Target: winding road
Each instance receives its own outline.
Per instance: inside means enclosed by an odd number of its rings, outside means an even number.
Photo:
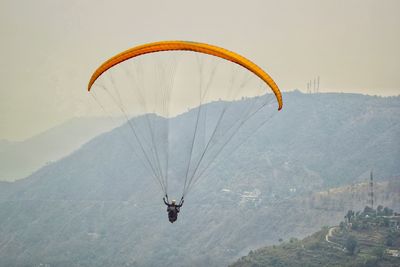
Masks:
[[[337,227],[338,226],[335,226],[331,227],[328,231],[328,232],[325,237],[326,242],[330,243],[331,244],[336,248],[342,250],[343,250],[343,246],[340,244],[333,242],[329,240],[329,237],[332,237],[333,234],[332,233]]]

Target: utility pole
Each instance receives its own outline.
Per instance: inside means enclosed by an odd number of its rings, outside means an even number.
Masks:
[[[313,84],[313,90],[315,94],[316,92],[316,80],[314,77]]]
[[[370,181],[369,185],[370,189],[369,195],[370,199],[369,200],[369,205],[370,203],[372,210],[374,207],[374,190],[373,185],[374,187],[373,178],[373,172],[371,169],[370,176]]]
[[[307,93],[319,93],[320,89],[320,77],[319,75],[311,79],[307,82]]]

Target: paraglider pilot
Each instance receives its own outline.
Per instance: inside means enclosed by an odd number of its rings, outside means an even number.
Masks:
[[[168,217],[170,222],[173,223],[177,220],[178,214],[180,212],[180,208],[181,208],[184,202],[183,198],[181,198],[181,200],[179,204],[177,206],[176,201],[177,200],[172,200],[170,205],[167,194],[165,197],[163,197],[164,202],[167,207]]]

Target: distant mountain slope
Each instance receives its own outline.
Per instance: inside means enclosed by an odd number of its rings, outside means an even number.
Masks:
[[[272,129],[265,146],[282,155],[282,159],[290,164],[296,162],[321,175],[326,184],[338,185],[342,182],[351,182],[362,177],[373,168],[381,175],[387,177],[400,173],[400,97],[392,97],[386,98],[352,94],[314,94],[310,95],[298,93],[285,94],[285,108],[279,116],[275,116],[275,120],[271,125]],[[255,143],[261,144],[259,139],[255,139]]]
[[[0,180],[9,181],[24,178],[46,164],[51,161],[56,161],[75,150],[95,136],[112,128],[114,123],[107,119],[95,118],[75,118],[24,141],[20,142],[9,142],[5,140],[0,140]]]
[[[0,140],[0,151],[1,151],[7,148],[13,144],[13,142],[6,140],[2,140],[4,139]]]
[[[185,266],[218,266],[225,265],[255,249],[267,245],[276,244],[280,238],[287,240],[292,237],[302,238],[326,225],[333,225],[342,219],[348,207],[363,207],[367,200],[367,187],[363,185],[342,188],[314,194],[307,197],[297,197],[271,202],[264,199],[265,193],[251,199],[246,198],[248,186],[240,185],[230,192],[219,191],[220,185],[213,189],[213,179],[209,179],[206,186],[190,197],[182,210],[178,222],[172,225],[167,221],[165,209],[160,199],[154,198],[157,194],[154,187],[145,181],[130,181],[129,177],[117,176],[111,182],[102,173],[97,173],[97,178],[92,181],[87,180],[87,175],[95,170],[89,170],[84,176],[74,177],[70,171],[63,169],[68,175],[62,176],[63,180],[34,182],[23,180],[10,197],[0,201],[0,234],[2,242],[0,246],[0,265],[11,266],[46,263],[59,266],[160,266],[164,265]],[[376,184],[376,195],[383,199],[382,205],[400,205],[398,181]],[[84,181],[76,182],[84,177]]]
[[[0,139],[0,144],[1,146],[6,145],[12,142],[10,142],[10,141],[2,139]]]
[[[248,253],[249,250],[277,242],[281,238],[302,237],[340,220],[348,209],[366,205],[367,187],[355,184],[369,179],[369,172],[372,167],[377,178],[377,197],[382,205],[393,207],[400,204],[398,178],[388,183],[384,177],[394,177],[400,173],[399,154],[399,120],[400,98],[383,98],[343,94],[329,94],[307,95],[295,92],[284,95],[285,108],[240,147],[240,134],[216,161],[214,166],[188,197],[176,223],[171,225],[167,220],[161,192],[121,137],[117,129],[96,137],[63,159],[45,166],[25,179],[0,185],[0,265],[11,266],[46,263],[58,266],[220,266]],[[185,126],[185,118],[194,115],[190,112],[176,118]],[[334,185],[343,185],[342,188],[326,191]],[[171,186],[182,187],[171,179]]]

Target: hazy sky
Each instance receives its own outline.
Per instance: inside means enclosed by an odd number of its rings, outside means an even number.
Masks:
[[[123,50],[139,44],[161,40],[190,40],[209,43],[224,47],[244,55],[269,72],[283,91],[298,89],[306,92],[308,81],[319,75],[321,84],[320,91],[354,92],[378,95],[400,95],[400,0],[261,0],[257,1],[227,0],[148,0],[144,1],[64,0],[0,0],[1,61],[0,66],[0,139],[21,140],[47,129],[72,117],[86,115],[87,107],[91,101],[85,89],[92,71],[106,59]]]

